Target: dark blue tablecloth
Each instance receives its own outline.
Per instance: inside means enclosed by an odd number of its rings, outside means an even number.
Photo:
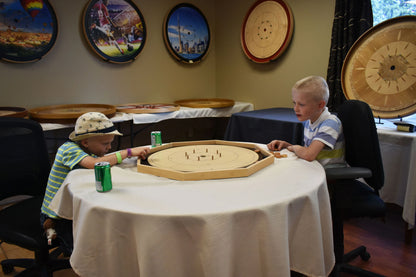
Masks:
[[[232,141],[241,141],[261,143],[266,144],[275,139],[284,140],[293,144],[303,144],[303,123],[298,120],[292,108],[271,108],[269,109],[258,110],[246,112],[236,113],[232,115],[228,124],[225,134],[224,139]]]

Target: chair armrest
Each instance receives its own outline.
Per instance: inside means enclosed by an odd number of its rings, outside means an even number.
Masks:
[[[338,167],[336,168],[329,168],[325,169],[327,179],[329,180],[346,179],[350,179],[367,178],[372,176],[372,174],[371,170],[367,168],[357,167]]]

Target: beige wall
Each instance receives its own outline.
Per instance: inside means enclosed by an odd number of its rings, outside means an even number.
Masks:
[[[216,50],[217,95],[223,97],[254,103],[257,109],[281,106],[282,107],[292,107],[292,102],[290,93],[293,83],[307,75],[320,75],[325,77],[329,59],[330,43],[335,5],[333,0],[286,0],[292,11],[294,19],[294,30],[292,40],[286,51],[274,62],[266,64],[256,64],[249,60],[245,55],[240,45],[240,32],[243,19],[247,11],[254,1],[248,0],[231,0],[225,1],[217,0],[216,13]]]
[[[325,76],[328,60],[334,5],[333,0],[287,0],[293,11],[295,24],[292,42],[286,52],[275,62],[261,65],[251,62],[242,52],[239,37],[242,21],[253,0],[198,0],[186,1],[196,5],[206,15],[211,31],[211,45],[208,55],[201,63],[194,65],[181,64],[171,57],[164,44],[162,33],[163,21],[168,12],[176,3],[168,0],[149,0],[135,1],[144,16],[147,27],[147,40],[143,50],[134,62],[127,64],[114,64],[102,61],[90,48],[83,36],[81,22],[83,10],[87,0],[49,0],[58,16],[59,28],[58,38],[54,47],[43,59],[35,63],[19,64],[0,62],[1,89],[0,106],[16,106],[28,108],[57,104],[92,103],[120,104],[130,102],[172,102],[179,99],[190,98],[221,97],[231,98],[237,101],[252,102],[257,109],[278,106],[291,106],[290,87],[298,79],[307,75],[318,74]]]

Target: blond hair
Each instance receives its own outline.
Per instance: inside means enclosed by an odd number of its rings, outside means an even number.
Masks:
[[[292,90],[294,89],[298,90],[302,90],[307,93],[311,96],[312,96],[314,100],[319,101],[324,100],[326,105],[328,103],[329,95],[329,89],[325,79],[323,77],[319,76],[308,76],[296,82],[293,87]]]

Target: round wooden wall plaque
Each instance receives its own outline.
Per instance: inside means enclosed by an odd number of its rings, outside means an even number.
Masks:
[[[259,0],[250,8],[243,22],[241,33],[241,43],[244,51],[248,58],[257,63],[264,63],[272,61],[276,59],[285,51],[289,44],[293,33],[293,17],[290,7],[282,0]]]
[[[354,44],[349,51],[344,62],[341,75],[342,88],[347,99],[357,99],[368,103],[372,109],[374,116],[385,118],[393,118],[400,117],[414,113],[416,110],[416,16],[402,16],[385,21],[373,27],[363,34]]]
[[[175,104],[177,104],[181,106],[195,108],[219,108],[230,107],[234,106],[235,102],[234,100],[218,98],[209,98],[205,99],[189,99],[179,100],[175,101]]]
[[[112,105],[100,104],[69,104],[65,105],[55,105],[36,108],[29,110],[29,116],[33,119],[39,122],[48,123],[75,123],[77,118],[83,114],[89,112],[99,112],[104,114],[109,118],[115,115],[116,111],[116,107]]]

